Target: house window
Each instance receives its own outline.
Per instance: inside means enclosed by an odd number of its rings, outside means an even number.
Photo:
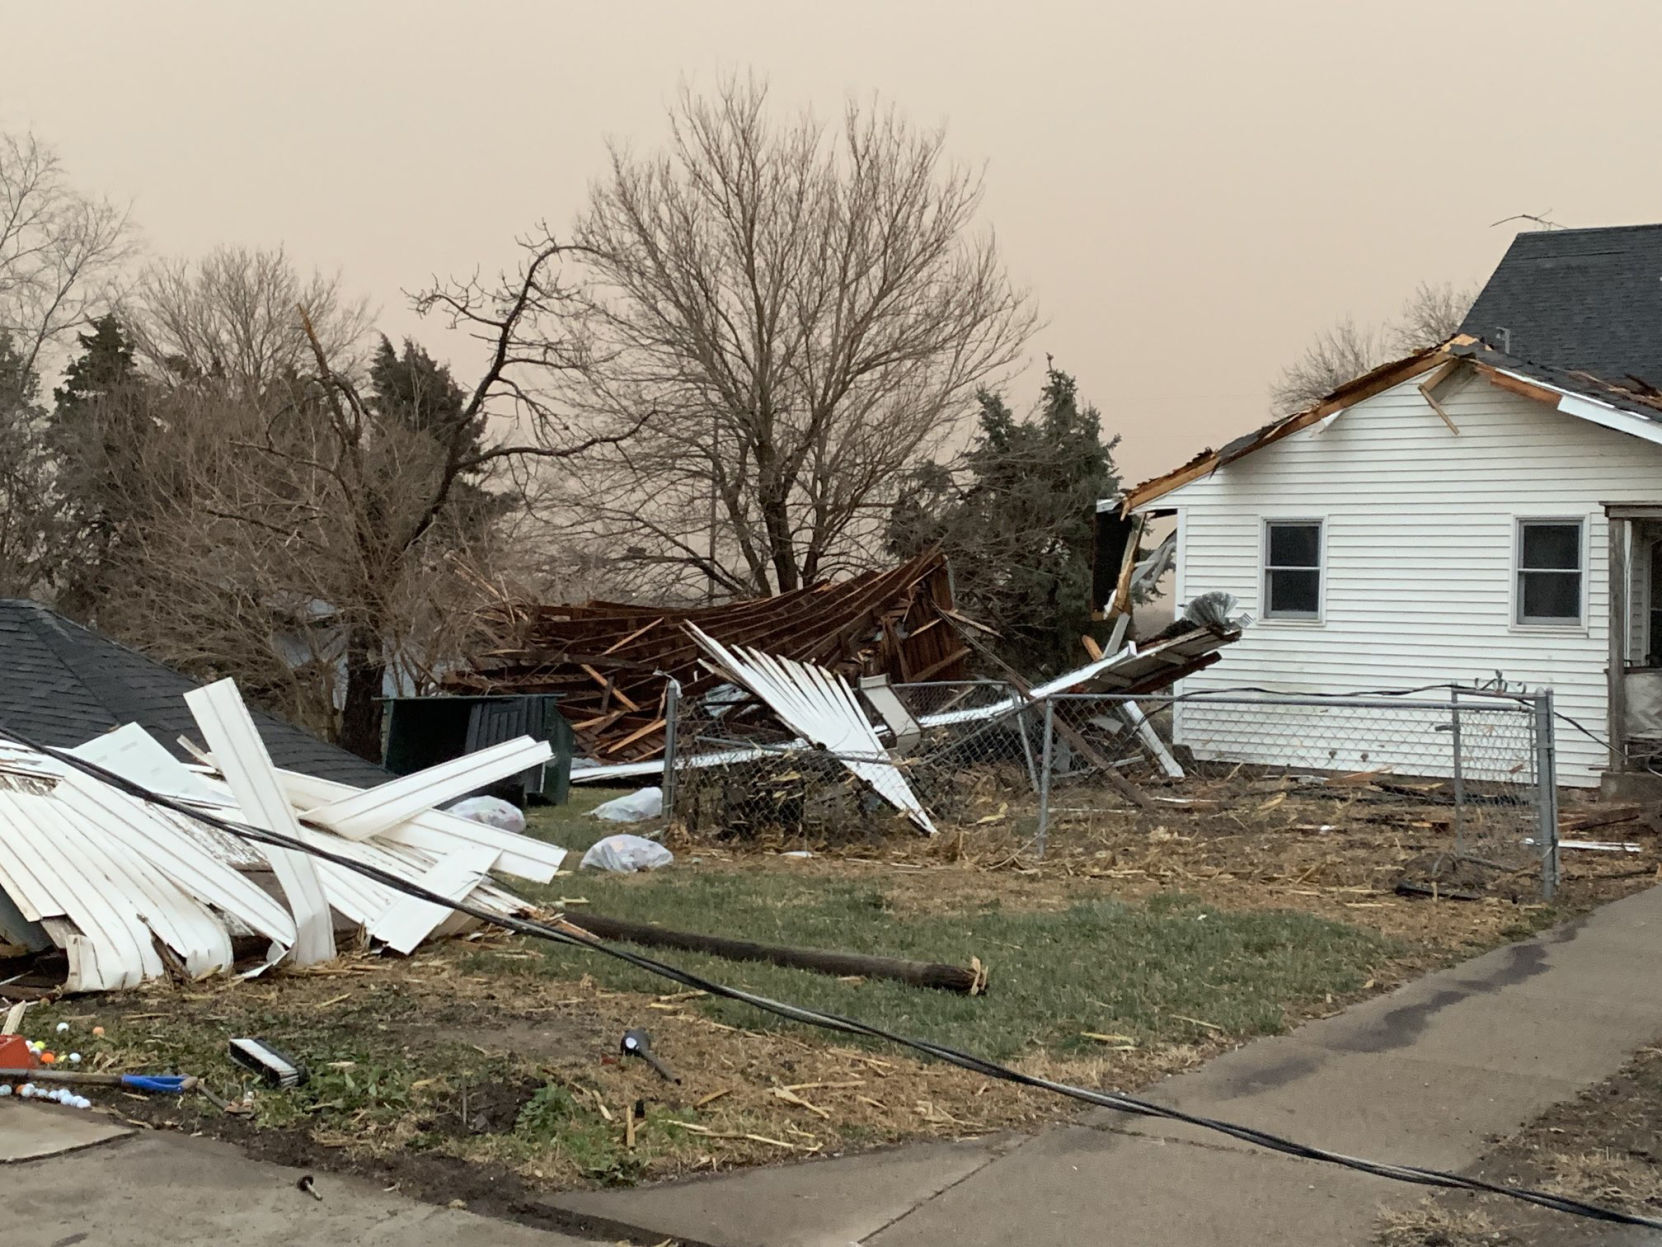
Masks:
[[[1519,520],[1518,525],[1518,543],[1515,621],[1520,625],[1579,626],[1583,620],[1583,523],[1579,520]]]
[[[1323,540],[1322,522],[1318,520],[1266,520],[1264,574],[1264,617],[1270,619],[1315,620],[1320,619]]]

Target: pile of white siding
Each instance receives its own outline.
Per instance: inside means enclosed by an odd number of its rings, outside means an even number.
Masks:
[[[0,742],[0,942],[38,951],[55,944],[68,955],[67,991],[112,990],[171,973],[199,977],[231,968],[233,937],[254,935],[270,941],[266,961],[306,965],[334,957],[337,916],[386,948],[406,954],[426,939],[464,929],[472,920],[337,864],[294,850],[258,844],[148,802],[50,755]],[[232,682],[228,679],[185,696],[209,748],[200,767],[186,767],[135,724],[69,751],[130,781],[224,820],[280,834],[502,915],[524,912],[525,902],[492,882],[491,871],[548,883],[562,863],[564,849],[443,812],[435,807],[550,759],[548,743],[521,738],[364,790],[275,768]]]

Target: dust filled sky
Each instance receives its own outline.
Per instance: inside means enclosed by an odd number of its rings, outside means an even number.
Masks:
[[[1662,41],[1659,0],[1513,0],[1505,4],[1371,0],[1192,0],[1188,3],[782,2],[703,0],[698,4],[285,0],[283,4],[2,0],[0,17],[0,126],[28,126],[57,148],[77,183],[131,201],[148,247],[163,254],[194,254],[220,242],[286,246],[300,263],[336,270],[382,308],[381,327],[453,353],[456,345],[406,311],[399,293],[441,274],[511,261],[513,235],[543,217],[563,229],[603,165],[606,138],[656,145],[676,86],[751,68],[771,78],[775,102],[834,115],[848,94],[882,93],[922,125],[947,124],[952,155],[987,168],[985,212],[1016,278],[1033,290],[1048,324],[1031,345],[1032,362],[1051,352],[1124,439],[1118,458],[1128,478],[1146,477],[1264,419],[1268,384],[1316,330],[1347,313],[1366,323],[1392,315],[1421,279],[1470,283],[1486,275],[1518,226],[1490,223],[1524,211],[1576,226],[1662,220],[1662,102],[1645,85],[1644,63]],[[1031,370],[1013,399],[1026,407],[1036,382]]]

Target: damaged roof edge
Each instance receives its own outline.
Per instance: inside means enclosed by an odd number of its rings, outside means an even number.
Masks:
[[[1387,362],[1338,387],[1315,405],[1280,419],[1226,444],[1219,450],[1206,449],[1167,474],[1147,480],[1123,492],[1121,504],[1122,514],[1130,514],[1184,485],[1208,475],[1223,466],[1312,425],[1333,414],[1424,373],[1444,362],[1452,346],[1469,344],[1476,341],[1466,335],[1460,335],[1400,359]]]

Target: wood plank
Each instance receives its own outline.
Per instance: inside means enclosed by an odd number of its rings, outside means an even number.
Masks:
[[[665,720],[660,718],[632,732],[619,740],[606,744],[601,750],[601,754],[610,755],[615,754],[655,732],[662,732],[666,726]]]

